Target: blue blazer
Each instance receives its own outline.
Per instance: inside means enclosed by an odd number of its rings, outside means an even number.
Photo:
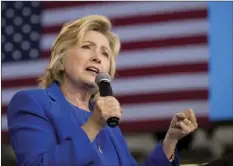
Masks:
[[[103,166],[104,164],[100,156],[93,147],[85,132],[81,129],[82,121],[81,117],[76,117],[70,112],[72,106],[68,103],[57,84],[55,82],[45,89],[36,89],[21,91],[15,94],[8,105],[8,127],[10,139],[13,148],[16,155],[18,164],[26,166],[32,165],[41,166],[79,166],[94,165]],[[119,165],[124,166],[131,166],[138,165],[130,153],[119,127],[111,128],[106,125],[105,129],[108,134],[117,156]],[[171,166],[171,164],[166,157],[163,151],[161,143],[158,143],[147,159],[142,165],[147,166]],[[176,150],[176,156],[174,162],[175,165],[179,165],[179,160]]]

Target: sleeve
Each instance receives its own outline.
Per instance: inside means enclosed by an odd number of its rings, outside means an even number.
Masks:
[[[168,160],[163,150],[162,144],[163,143],[159,142],[154,149],[150,154],[146,160],[142,163],[142,166],[179,166],[179,159],[177,149],[175,151],[175,158],[172,163]]]
[[[54,128],[43,110],[43,106],[39,104],[37,98],[30,94],[26,91],[19,92],[13,97],[8,106],[8,126],[9,134],[12,146],[15,152],[17,159],[19,165],[29,166],[30,165],[50,166],[54,165],[59,166],[69,165],[70,166],[74,165],[79,166],[87,165],[92,162],[93,157],[94,153],[91,143],[86,134],[80,127],[78,130],[76,129],[72,136],[66,139],[66,140],[59,144],[56,143],[56,135],[54,131]]]

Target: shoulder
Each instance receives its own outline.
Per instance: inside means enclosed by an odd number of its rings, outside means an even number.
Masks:
[[[21,99],[19,98],[23,96],[26,97],[24,96],[31,97],[33,98],[34,96],[35,98],[40,97],[43,95],[44,95],[45,91],[45,89],[36,88],[34,89],[22,90],[15,93],[12,98],[11,100],[16,99],[14,98]]]
[[[11,99],[9,103],[9,106],[12,102],[16,103],[14,102],[21,102],[27,100],[34,100],[38,101],[39,100],[44,99],[46,92],[46,90],[44,89],[35,88],[35,89],[22,90],[15,93]]]
[[[34,112],[38,112],[36,113],[42,112],[43,104],[44,103],[46,102],[46,91],[45,89],[41,89],[37,88],[39,89],[35,89],[23,90],[19,91],[15,94],[13,96],[10,101],[8,105],[8,109],[7,110],[8,114],[11,114],[19,111]]]

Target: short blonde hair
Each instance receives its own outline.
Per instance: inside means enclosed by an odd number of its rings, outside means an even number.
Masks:
[[[113,55],[110,61],[110,69],[109,73],[112,78],[114,78],[116,69],[115,59],[119,53],[120,49],[120,42],[119,37],[115,34],[111,32],[112,26],[111,21],[107,17],[99,15],[92,15],[84,17],[64,25],[56,39],[51,51],[51,57],[50,62],[46,70],[44,75],[39,79],[39,86],[42,88],[47,88],[52,82],[56,81],[60,84],[64,83],[63,82],[64,67],[63,62],[64,58],[66,55],[68,50],[73,47],[77,44],[82,41],[87,32],[92,30],[100,32],[108,38],[109,44]]]

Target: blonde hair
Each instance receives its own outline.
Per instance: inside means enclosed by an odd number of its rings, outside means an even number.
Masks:
[[[82,41],[87,32],[92,30],[100,32],[108,38],[109,43],[113,56],[110,61],[110,69],[109,73],[112,78],[114,78],[116,69],[115,58],[119,54],[120,48],[120,42],[119,37],[115,34],[111,32],[112,26],[111,21],[107,17],[99,15],[92,15],[84,17],[64,25],[61,30],[55,41],[51,51],[51,55],[50,62],[43,76],[39,78],[39,86],[42,88],[47,88],[52,82],[56,81],[60,84],[64,83],[63,82],[64,67],[63,62],[64,58],[66,55],[68,50],[73,47],[77,44]]]

